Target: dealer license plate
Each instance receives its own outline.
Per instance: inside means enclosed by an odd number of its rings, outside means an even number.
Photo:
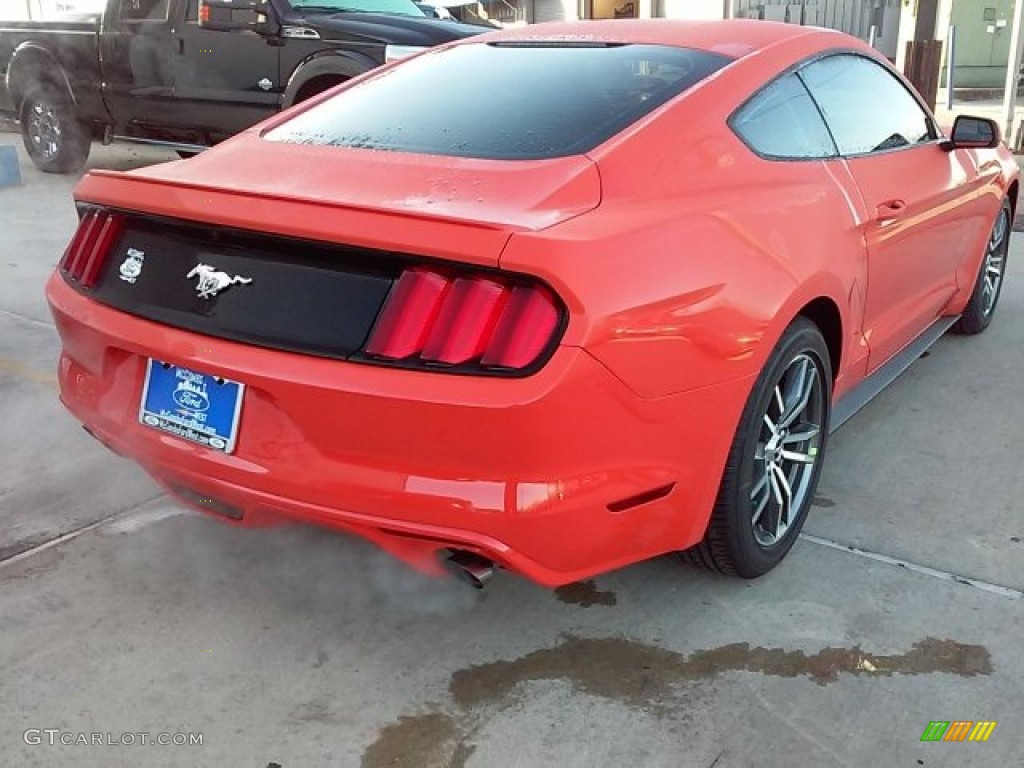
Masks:
[[[235,447],[244,388],[243,384],[151,359],[148,362],[139,415],[140,422],[148,426],[226,453],[231,453]]]

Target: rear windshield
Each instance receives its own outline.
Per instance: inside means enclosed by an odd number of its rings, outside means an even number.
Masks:
[[[516,160],[553,158],[586,152],[731,61],[728,57],[706,52],[656,45],[494,44],[466,44],[429,53],[366,80],[266,133],[266,140],[462,157]]]

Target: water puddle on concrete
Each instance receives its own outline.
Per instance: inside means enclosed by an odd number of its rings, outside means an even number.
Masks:
[[[745,671],[786,678],[802,677],[822,686],[838,681],[841,676],[880,677],[942,673],[968,677],[992,673],[990,654],[984,647],[945,639],[925,638],[900,655],[873,655],[858,648],[826,648],[814,654],[737,643],[685,654],[622,638],[592,639],[569,636],[556,647],[538,650],[512,660],[500,660],[455,671],[448,687],[455,706],[449,713],[438,707],[421,715],[405,716],[382,729],[377,740],[363,753],[362,768],[462,768],[475,747],[468,740],[486,719],[517,698],[519,684],[533,681],[564,680],[581,692],[613,700],[658,716],[668,715],[678,706],[678,687],[708,681],[726,672]]]
[[[587,608],[595,605],[612,606],[617,605],[617,599],[615,593],[610,591],[604,591],[597,589],[594,581],[590,580],[571,584],[555,589],[554,593],[557,599],[564,603],[577,605]]]

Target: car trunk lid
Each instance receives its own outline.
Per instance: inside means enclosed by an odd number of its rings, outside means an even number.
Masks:
[[[244,161],[243,155],[219,149],[208,156],[127,173],[93,172],[75,190],[84,211],[114,212],[119,226],[95,280],[77,285],[96,300],[138,316],[183,329],[257,345],[344,359],[360,352],[393,286],[405,270],[425,265],[447,272],[467,270],[495,269],[510,232],[549,225],[595,206],[600,198],[596,171],[585,157],[533,164],[531,180],[517,167],[497,169],[494,163],[456,163],[448,170],[435,158],[398,162],[397,158],[357,152],[353,162],[326,163],[315,148],[275,145],[269,163]],[[76,275],[63,271],[74,285]]]

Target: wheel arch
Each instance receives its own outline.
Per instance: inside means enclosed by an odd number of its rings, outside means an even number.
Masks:
[[[838,378],[843,360],[843,325],[842,316],[838,306],[835,301],[828,297],[823,296],[806,303],[795,316],[807,318],[817,326],[823,337],[829,352],[833,383]]]
[[[26,41],[18,46],[12,54],[6,77],[6,85],[10,99],[20,117],[24,99],[32,85],[36,83],[52,86],[65,92],[76,106],[77,100],[66,71],[50,51],[31,41]]]
[[[355,54],[332,51],[313,55],[299,63],[289,77],[282,98],[282,107],[287,108],[328,88],[364,73],[378,65],[367,57]],[[311,92],[308,87],[317,82],[324,83],[325,88]]]
[[[1008,187],[1007,194],[1010,200],[1011,206],[1011,214],[1014,218],[1016,215],[1019,187],[1019,179],[1015,178]]]

